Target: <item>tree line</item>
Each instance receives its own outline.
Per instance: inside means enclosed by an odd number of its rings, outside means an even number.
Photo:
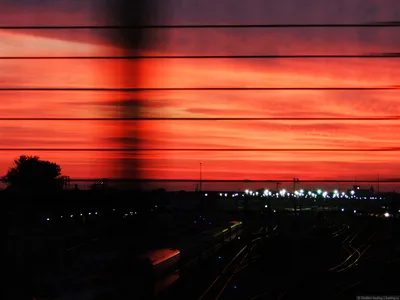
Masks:
[[[63,189],[67,176],[62,176],[61,167],[56,163],[40,159],[38,156],[30,156],[22,155],[13,161],[14,165],[8,170],[6,175],[1,178],[2,181],[7,184],[7,188],[12,190],[31,191],[36,191],[40,190],[53,191]]]

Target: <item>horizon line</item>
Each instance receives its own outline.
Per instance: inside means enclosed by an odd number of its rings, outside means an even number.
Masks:
[[[199,182],[201,179],[162,179],[144,178],[140,179],[120,178],[75,178],[70,180],[70,182],[76,182],[78,181],[83,182],[100,181],[105,180],[113,182]],[[297,183],[357,183],[400,183],[400,178],[398,179],[367,179],[363,180],[345,179],[310,179],[294,181]],[[251,180],[243,179],[245,180],[235,179],[202,179],[201,182],[230,183],[294,183],[293,179],[264,179],[266,180],[259,179]]]

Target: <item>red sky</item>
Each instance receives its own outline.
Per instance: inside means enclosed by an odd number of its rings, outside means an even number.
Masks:
[[[2,148],[118,148],[138,145],[142,148],[272,148],[340,149],[399,147],[400,125],[398,121],[146,121],[134,122],[77,121],[73,122],[57,121],[0,121]],[[180,60],[105,61],[83,60],[0,60],[0,86],[5,87],[123,87],[132,86],[133,80],[126,78],[127,70],[140,70],[141,80],[134,83],[141,87],[342,87],[399,86],[400,59],[337,59],[235,60]],[[383,91],[322,91],[154,91],[130,93],[106,92],[0,92],[1,117],[58,117],[62,118],[129,117],[131,109],[140,106],[140,117],[355,117],[400,116],[399,90]],[[193,152],[141,152],[137,153],[75,152],[19,152],[7,151],[0,158],[0,168],[5,173],[15,157],[21,154],[33,154],[60,164],[64,174],[77,178],[121,177],[122,172],[121,160],[137,160],[141,178],[198,178],[199,162],[203,162],[203,178],[210,179],[330,179],[334,178],[353,179],[375,179],[378,173],[381,178],[400,178],[398,152]],[[276,29],[240,30],[236,32],[224,30],[170,31],[150,34],[151,46],[141,52],[145,55],[248,54],[354,54],[399,51],[398,28],[365,29],[311,29],[301,31]],[[93,34],[60,36],[30,32],[0,30],[0,56],[74,56],[119,55],[125,53],[118,43],[110,43],[104,35]]]

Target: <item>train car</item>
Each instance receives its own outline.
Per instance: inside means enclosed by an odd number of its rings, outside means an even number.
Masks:
[[[151,273],[153,288],[153,295],[156,295],[175,282],[179,277],[178,267],[178,263],[180,260],[180,250],[167,248],[163,248],[150,251],[138,257],[140,261],[146,262]]]
[[[158,249],[150,251],[144,254],[139,257],[141,259],[148,260],[152,267],[153,273],[156,278],[164,275],[172,271],[177,268],[177,264],[180,259],[180,251],[176,249],[162,248],[164,249]]]

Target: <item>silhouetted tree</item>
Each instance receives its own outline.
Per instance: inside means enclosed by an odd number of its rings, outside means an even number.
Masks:
[[[63,185],[63,177],[61,177],[61,168],[58,164],[48,161],[40,160],[38,156],[27,156],[23,155],[14,161],[15,166],[11,168],[3,178],[3,181],[8,184],[8,187],[12,189],[23,190],[49,190],[62,189]]]

